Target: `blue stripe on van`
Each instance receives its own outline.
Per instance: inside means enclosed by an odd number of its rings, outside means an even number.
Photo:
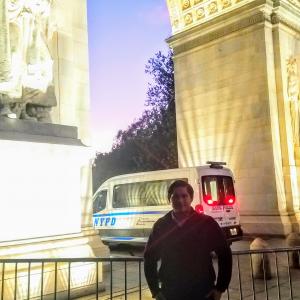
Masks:
[[[99,217],[116,216],[133,215],[157,214],[165,214],[170,211],[146,211],[142,212],[118,212],[114,213],[100,214],[93,214],[93,217]]]
[[[108,239],[115,240],[126,240],[124,241],[128,240],[132,240],[135,238],[133,237],[111,237]]]

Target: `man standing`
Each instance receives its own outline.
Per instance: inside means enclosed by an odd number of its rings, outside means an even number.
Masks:
[[[173,210],[168,213],[157,221],[154,225],[144,252],[145,268],[145,276],[153,297],[157,300],[203,300],[208,299],[219,300],[222,294],[228,287],[231,278],[232,266],[232,257],[230,248],[222,231],[217,223],[212,217],[196,213],[191,206],[194,192],[192,187],[186,182],[181,180],[177,180],[169,186],[168,194],[168,198],[172,205]],[[218,277],[215,285],[216,277],[212,261],[211,252],[216,252],[218,259]],[[157,268],[158,261],[162,261],[158,272]],[[161,287],[158,285],[161,281]]]

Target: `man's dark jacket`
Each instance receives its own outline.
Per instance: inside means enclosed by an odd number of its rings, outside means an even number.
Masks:
[[[153,297],[160,291],[159,284],[159,280],[162,284],[162,293],[169,299],[176,299],[185,300],[206,298],[204,297],[213,287],[222,292],[227,289],[231,278],[232,264],[232,254],[222,230],[214,219],[209,216],[193,212],[187,221],[180,227],[172,217],[172,212],[170,212],[158,220],[154,225],[144,252],[145,268],[145,275]],[[212,254],[213,250],[217,254],[218,260],[218,277],[215,285],[216,277],[212,262]],[[158,273],[157,271],[157,264],[160,259],[162,262]]]

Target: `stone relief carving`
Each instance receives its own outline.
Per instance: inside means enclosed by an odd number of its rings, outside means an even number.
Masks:
[[[241,0],[172,0],[167,0],[168,5],[169,9],[173,33],[175,34],[179,32],[183,31],[197,25],[201,24],[209,20],[214,16],[220,15],[230,11],[238,8],[249,3],[249,1]],[[272,14],[272,23],[275,24],[281,22],[297,30],[299,30],[300,26],[297,22],[292,22],[290,18],[286,18],[281,11],[276,10]],[[291,9],[299,12],[300,6],[300,0],[286,0],[286,4],[290,4]],[[273,0],[274,5],[276,4],[281,5],[279,0]],[[187,16],[187,14],[191,14],[191,16]]]
[[[217,2],[214,1],[212,2],[208,5],[208,8],[209,14],[212,14],[218,11],[218,7]]]
[[[182,8],[183,10],[186,9],[190,7],[190,1],[188,0],[183,0],[182,3]]]
[[[193,17],[191,13],[188,13],[190,14],[186,14],[184,17],[184,20],[186,25],[191,24],[193,21]]]
[[[230,10],[238,7],[244,4],[242,2],[248,3],[243,0],[182,0],[167,0],[172,25],[173,33],[177,33],[184,30],[201,23],[203,23],[208,20],[214,15],[225,13]],[[290,0],[293,1],[300,1],[298,0]]]
[[[0,0],[0,116],[12,116],[23,119],[31,119],[44,122],[51,122],[50,114],[51,108],[56,105],[56,100],[53,83],[53,61],[48,47],[48,43],[52,36],[51,28],[49,20],[52,0]]]
[[[204,18],[205,16],[205,12],[204,8],[200,8],[196,10],[196,15],[198,20]]]
[[[221,0],[222,6],[223,10],[224,9],[231,6],[231,1],[229,0]]]
[[[300,100],[299,93],[300,91],[299,86],[299,82],[297,62],[295,58],[290,58],[287,62],[287,71],[288,75],[287,82],[288,82],[287,89],[288,96],[290,107],[291,121],[293,136],[293,141],[295,146],[299,146],[300,141],[299,139],[300,121],[299,117],[300,117],[299,111],[300,107]]]
[[[180,13],[182,9],[175,0],[167,0],[167,3],[170,14],[170,17],[172,28],[175,28],[175,30],[180,27]]]

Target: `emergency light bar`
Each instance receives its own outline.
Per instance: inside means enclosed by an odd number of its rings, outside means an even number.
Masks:
[[[210,168],[222,169],[225,164],[226,166],[226,162],[221,162],[207,161],[206,163],[210,165]]]

